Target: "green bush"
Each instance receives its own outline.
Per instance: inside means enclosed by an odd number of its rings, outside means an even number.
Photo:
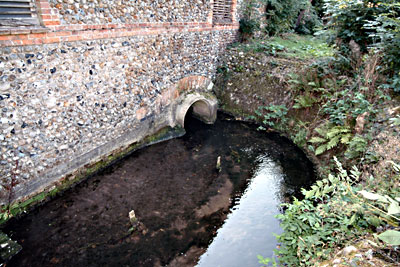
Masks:
[[[363,233],[367,233],[375,230],[375,228],[386,223],[397,225],[400,220],[399,191],[387,191],[383,189],[376,193],[364,189],[358,184],[361,174],[355,167],[349,172],[345,171],[340,162],[335,158],[337,169],[336,174],[331,174],[326,178],[315,183],[310,190],[303,190],[304,200],[295,199],[291,204],[282,204],[286,209],[284,213],[277,216],[281,221],[281,226],[285,232],[276,237],[281,244],[281,248],[275,252],[280,262],[287,266],[314,266],[316,262],[320,262],[328,257],[337,248],[358,237]],[[389,230],[377,236],[383,242],[390,245],[400,245],[400,235],[398,231]],[[274,260],[259,256],[260,264],[274,264]],[[400,177],[400,165],[392,163],[396,178]]]
[[[245,34],[251,35],[255,32],[260,29],[260,25],[259,22],[254,19],[245,18],[241,18],[243,19],[240,19],[239,24],[240,25],[239,30],[240,33]]]
[[[388,82],[391,88],[393,88],[395,92],[400,92],[400,61],[398,60],[400,57],[400,3],[393,1],[386,1],[380,5],[384,11],[376,15],[375,20],[369,21],[365,24],[366,28],[373,30],[373,33],[369,35],[376,41],[375,47],[382,52],[386,75],[387,73],[390,78]]]
[[[376,30],[364,26],[369,21],[375,21],[377,15],[385,12],[386,8],[377,3],[382,1],[372,0],[349,0],[345,1],[337,0],[325,0],[325,15],[329,18],[328,27],[333,27],[336,31],[336,38],[339,38],[346,43],[348,43],[353,40],[360,45],[363,52],[367,51],[368,46],[372,44],[374,40],[371,35]]]
[[[316,11],[312,6],[308,6],[308,11],[304,12],[303,16],[298,18],[295,29],[296,33],[309,35],[314,33],[316,29],[317,28],[321,26],[322,26],[321,20]]]
[[[356,42],[360,47],[363,53],[367,52],[369,48],[375,47],[376,53],[381,53],[383,63],[380,72],[388,76],[386,87],[394,89],[395,92],[400,92],[400,61],[397,59],[400,58],[400,3],[395,0],[325,0],[325,15],[329,18],[328,29],[334,30],[333,40],[342,40],[340,49],[343,55],[350,55],[346,50],[347,44],[352,40]]]
[[[291,31],[295,30],[296,23],[302,10],[308,11],[304,16],[304,20],[302,20],[302,31],[311,33],[313,30],[312,28],[316,25],[318,20],[314,9],[309,0],[259,0],[265,7],[267,24],[264,29],[268,35],[274,35]]]
[[[242,13],[242,17],[239,22],[239,32],[241,33],[241,37],[242,41],[246,41],[251,37],[252,37],[254,33],[260,29],[260,24],[258,19],[259,15],[256,8],[258,7],[258,5],[257,0],[247,0],[242,4],[242,8],[241,13]]]
[[[281,105],[272,105],[268,106],[260,106],[255,112],[258,117],[262,122],[263,126],[259,126],[259,130],[265,130],[268,128],[273,128],[277,130],[282,130],[285,125],[287,121],[287,117],[286,117],[288,110],[285,106]]]

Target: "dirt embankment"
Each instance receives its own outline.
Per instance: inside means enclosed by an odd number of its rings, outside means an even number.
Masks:
[[[239,120],[247,120],[255,116],[258,108],[263,106],[280,105],[284,106],[288,109],[287,122],[284,126],[279,128],[280,133],[293,140],[297,132],[303,128],[300,124],[307,125],[308,131],[304,139],[311,139],[312,132],[315,128],[327,120],[326,115],[322,114],[320,103],[315,103],[311,108],[293,109],[297,92],[293,88],[293,74],[301,77],[310,74],[307,68],[312,61],[301,60],[293,58],[284,58],[277,56],[270,56],[264,53],[245,52],[238,48],[231,48],[221,61],[220,66],[215,82],[215,92],[220,102],[221,109],[232,114]],[[400,127],[393,125],[390,119],[400,114],[400,103],[398,99],[387,101],[377,108],[378,112],[373,120],[369,118],[371,114],[364,118],[362,135],[370,134],[370,142],[367,152],[372,151],[377,155],[377,162],[364,168],[366,174],[378,175],[387,174],[389,161],[400,162]],[[300,146],[318,167],[327,166],[330,159],[335,155],[344,153],[343,149],[333,149],[317,157],[313,152],[308,150],[307,143],[300,144],[294,140],[296,144]]]
[[[329,164],[334,155],[344,155],[344,149],[339,147],[324,153],[318,157],[308,149],[308,141],[311,137],[313,130],[327,119],[322,113],[320,104],[316,103],[311,108],[294,109],[296,94],[291,86],[292,72],[301,75],[308,75],[306,67],[311,62],[269,56],[264,53],[245,52],[235,48],[228,51],[220,66],[215,82],[215,93],[219,99],[221,108],[225,111],[232,114],[239,120],[245,120],[256,117],[256,111],[260,106],[283,105],[288,109],[286,125],[279,128],[280,132],[291,139],[304,150],[311,160],[315,163],[320,175],[325,174],[324,170],[329,170]],[[364,163],[363,160],[343,162],[347,166],[356,164],[360,167],[364,177],[381,177],[379,181],[390,180],[393,175],[390,161],[400,163],[400,126],[394,124],[392,119],[400,114],[400,101],[390,99],[376,108],[377,113],[373,119],[370,113],[364,118],[363,127],[360,134],[369,140],[368,148],[365,154],[374,154],[376,158],[375,162]],[[361,266],[397,266],[397,263],[379,259],[380,250],[373,247],[372,236],[365,236],[349,245],[344,249],[338,248],[337,253],[333,254],[330,260],[320,264],[320,266],[344,266],[355,261]],[[304,143],[298,144],[294,138],[305,124],[308,127]],[[388,184],[400,187],[400,182],[391,180]],[[355,249],[350,254],[345,251],[350,246]]]
[[[254,111],[259,107],[265,105],[282,105],[291,106],[293,98],[288,87],[289,74],[302,69],[306,66],[307,62],[301,62],[295,59],[288,59],[269,56],[263,53],[244,52],[237,49],[230,49],[227,53],[219,70],[215,83],[215,92],[220,101],[222,109],[239,117],[243,117],[254,114]]]
[[[301,110],[293,109],[295,94],[292,90],[290,85],[291,75],[295,73],[302,73],[311,62],[308,60],[300,60],[293,58],[285,58],[270,56],[264,53],[248,52],[244,52],[237,48],[231,48],[221,61],[217,76],[215,80],[215,85],[214,90],[220,102],[220,106],[224,111],[233,115],[239,120],[249,120],[252,116],[256,116],[256,112],[260,107],[274,105],[281,105],[288,108],[288,115],[289,119],[287,124],[283,129],[279,129],[281,134],[289,138],[293,137],[293,132],[297,127],[297,121],[310,122],[320,121],[323,118],[318,118],[317,109],[311,109]],[[320,160],[316,158],[312,152],[308,150],[306,146],[300,146],[317,167],[321,165]],[[272,131],[275,129],[268,129]]]

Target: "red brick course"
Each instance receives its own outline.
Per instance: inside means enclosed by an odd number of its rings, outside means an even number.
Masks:
[[[59,22],[53,21],[47,23],[52,26],[47,27],[47,30],[42,28],[30,29],[10,29],[9,32],[4,31],[0,36],[0,47],[12,45],[31,45],[33,39],[40,39],[40,43],[46,44],[63,41],[73,41],[108,38],[148,35],[154,35],[181,32],[219,31],[222,30],[238,30],[238,24],[222,25],[215,26],[205,23],[193,23],[182,25],[176,25],[169,23],[142,24],[120,25],[87,25],[83,26],[79,25],[67,26],[53,26],[55,25],[59,25]],[[41,33],[34,33],[40,31],[45,31]],[[8,42],[13,40],[13,43]]]
[[[54,43],[66,41],[75,41],[110,38],[136,36],[155,35],[182,32],[221,31],[222,30],[237,30],[239,25],[233,13],[233,23],[225,25],[212,25],[212,15],[211,13],[207,22],[174,22],[152,23],[118,24],[90,25],[61,25],[57,10],[51,8],[47,0],[38,0],[39,14],[44,27],[19,29],[0,29],[0,47],[21,45],[44,44]],[[236,10],[237,6],[237,0],[233,0],[233,6],[232,10]]]

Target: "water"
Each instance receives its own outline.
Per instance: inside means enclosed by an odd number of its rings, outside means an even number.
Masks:
[[[193,120],[186,121],[188,134],[183,137],[151,146],[136,152],[117,164],[92,177],[17,220],[10,221],[3,230],[22,245],[23,250],[9,262],[7,266],[198,266],[258,266],[257,254],[269,257],[277,244],[273,233],[280,233],[279,222],[273,217],[280,212],[279,204],[287,200],[292,195],[297,194],[302,186],[307,186],[314,178],[312,166],[302,152],[284,138],[256,131],[255,126],[218,119],[215,125],[208,126]],[[140,224],[137,230],[130,234],[131,226],[128,215],[131,210],[135,211]],[[216,170],[217,157],[221,157],[221,173]]]
[[[258,266],[257,255],[264,255],[273,256],[271,252],[277,247],[277,243],[272,234],[280,234],[281,230],[279,226],[279,222],[274,216],[280,212],[279,204],[283,202],[283,197],[280,193],[280,187],[283,182],[283,175],[282,168],[267,156],[260,156],[258,165],[254,175],[248,187],[236,205],[231,208],[232,212],[228,217],[224,224],[217,232],[217,234],[208,248],[205,254],[202,255],[197,266],[210,266],[219,267],[228,266],[232,267],[251,266]]]

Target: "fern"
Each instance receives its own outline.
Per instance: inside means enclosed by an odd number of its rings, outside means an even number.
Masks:
[[[350,128],[347,126],[335,126],[331,124],[325,124],[315,129],[315,132],[321,136],[314,136],[308,141],[313,144],[317,144],[318,146],[314,153],[317,155],[319,155],[327,151],[332,149],[340,144],[345,144],[345,145],[349,144],[352,138],[352,134]]]
[[[312,107],[315,102],[316,102],[315,98],[311,95],[310,94],[306,94],[304,95],[300,95],[295,98],[295,100],[296,104],[292,107],[296,109],[307,108]]]
[[[366,152],[368,143],[368,140],[360,135],[355,135],[351,140],[349,143],[348,149],[346,150],[345,155],[348,159],[353,159],[358,157],[362,155]]]

